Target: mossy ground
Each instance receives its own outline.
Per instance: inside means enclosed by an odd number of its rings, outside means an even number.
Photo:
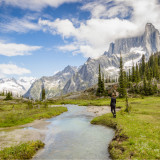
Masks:
[[[0,151],[0,159],[3,160],[11,160],[15,159],[20,160],[27,159],[31,159],[36,152],[40,149],[44,147],[44,143],[38,140],[39,141],[31,141],[17,145],[18,146],[11,146],[13,147],[6,148]]]
[[[117,113],[117,116],[116,120],[111,114],[106,114],[99,117],[94,118],[91,122],[93,124],[100,124],[108,126],[110,126],[116,129],[116,133],[115,137],[111,143],[110,142],[109,150],[113,159],[160,159],[160,97],[144,97],[144,99],[136,98],[130,98],[129,100],[131,108],[131,112],[129,114],[125,112],[124,113],[125,105],[125,100],[123,99],[117,100],[117,106],[122,106],[122,110]]]

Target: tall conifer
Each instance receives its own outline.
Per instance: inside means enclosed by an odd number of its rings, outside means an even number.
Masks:
[[[126,93],[126,88],[124,75],[123,64],[122,56],[120,53],[120,65],[119,69],[120,67],[119,78],[119,96],[121,97],[125,97]]]
[[[144,75],[145,71],[145,55],[143,53],[142,58],[142,67],[141,65],[142,69],[141,67],[142,71],[142,75]]]
[[[103,89],[102,90],[102,85],[101,72],[101,68],[99,63],[99,68],[98,81],[98,86],[96,94],[97,96],[101,96],[102,91]]]
[[[133,63],[132,70],[132,82],[136,82],[136,76],[134,64]]]
[[[42,90],[42,100],[45,100],[45,89],[43,85]]]

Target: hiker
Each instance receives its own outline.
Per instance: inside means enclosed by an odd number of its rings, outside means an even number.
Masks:
[[[116,99],[115,94],[112,94],[110,106],[111,106],[111,111],[113,115],[114,118],[116,118],[116,109],[115,111],[116,105]]]

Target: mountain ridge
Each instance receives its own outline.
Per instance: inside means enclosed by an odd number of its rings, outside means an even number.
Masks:
[[[117,79],[118,77],[118,73],[119,63],[120,53],[121,53],[123,57],[124,65],[125,69],[127,69],[131,67],[133,63],[138,63],[141,59],[142,55],[145,54],[147,61],[151,54],[160,50],[160,34],[158,30],[150,23],[147,23],[145,27],[144,33],[142,35],[126,38],[116,39],[115,42],[110,43],[110,46],[107,52],[106,50],[103,55],[96,59],[90,58],[88,58],[86,62],[81,66],[80,67],[69,74],[69,76],[63,80],[61,87],[57,87],[58,90],[56,92],[56,88],[50,92],[55,92],[49,96],[48,97],[48,92],[46,89],[47,97],[49,98],[52,96],[57,96],[61,94],[66,94],[70,92],[74,92],[84,90],[89,87],[96,84],[97,83],[98,71],[98,67],[100,63],[101,65],[101,70],[105,75],[105,79],[108,75]],[[37,93],[37,90],[31,93],[30,91],[34,86],[33,84],[27,93],[27,96],[31,98],[40,98],[41,90],[39,86],[38,95],[40,96],[34,96],[35,93]],[[58,72],[59,73],[57,77],[64,79],[60,76],[63,75],[63,72]]]

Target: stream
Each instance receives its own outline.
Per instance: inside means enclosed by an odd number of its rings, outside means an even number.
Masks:
[[[45,139],[44,144],[45,142],[45,147],[37,153],[33,159],[37,160],[40,159],[53,159],[51,160],[58,159],[88,159],[86,160],[95,159],[101,160],[106,159],[104,160],[109,159],[108,146],[114,135],[114,130],[110,128],[98,125],[94,125],[90,124],[90,121],[95,117],[95,113],[87,112],[87,107],[74,105],[64,105],[68,108],[68,112],[66,112],[56,117],[46,120],[50,122],[52,122],[47,126],[48,128]]]

